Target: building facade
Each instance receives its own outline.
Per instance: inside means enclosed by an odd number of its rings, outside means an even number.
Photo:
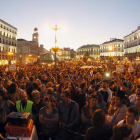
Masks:
[[[76,51],[76,57],[79,58],[83,57],[83,54],[86,52],[88,52],[90,58],[99,58],[100,56],[100,47],[101,46],[97,45],[91,44],[93,45],[86,45],[79,47]]]
[[[31,63],[33,63],[37,61],[40,56],[41,55],[46,53],[47,51],[42,44],[41,46],[40,44],[40,48],[39,45],[38,39],[39,35],[37,31],[37,28],[34,29],[35,32],[34,32],[32,41],[28,41],[24,39],[17,39],[17,62],[20,63],[26,64]]]
[[[131,61],[136,59],[140,57],[140,26],[136,29],[138,30],[136,30],[130,34],[124,37],[124,56],[130,60],[131,60]]]
[[[111,55],[114,59],[118,60],[122,60],[124,55],[124,41],[121,39],[112,38],[112,39],[109,40],[111,41],[104,42],[104,43],[100,45],[100,59],[103,60],[108,60]]]
[[[60,50],[61,54],[62,55],[59,55],[62,60],[74,60],[76,57],[76,51],[73,50],[75,49],[65,48],[64,46],[64,48]]]
[[[17,35],[17,28],[16,28],[8,23],[0,19],[0,65],[11,64],[17,63],[16,62],[17,46],[17,41],[16,39]]]

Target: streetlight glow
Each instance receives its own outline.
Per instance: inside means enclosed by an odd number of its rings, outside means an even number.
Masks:
[[[55,27],[56,28],[52,28],[49,24],[48,26],[54,30],[55,30],[55,47],[52,47],[52,49],[55,53],[55,70],[56,68],[56,52],[58,52],[59,48],[60,47],[56,46],[57,42],[56,35],[56,31],[65,26],[63,25],[59,28],[58,29],[56,24]]]
[[[112,47],[109,47],[109,50],[112,51]]]

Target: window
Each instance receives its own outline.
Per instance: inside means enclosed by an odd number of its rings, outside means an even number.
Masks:
[[[14,48],[14,52],[15,54],[15,50]]]
[[[10,49],[9,47],[9,51],[10,53]]]
[[[0,47],[0,53],[1,51],[1,45]]]
[[[6,47],[6,51],[7,53],[7,49]]]
[[[4,38],[3,40],[3,44],[5,44]]]
[[[1,41],[1,37],[0,39],[0,43],[3,43]]]
[[[2,55],[2,60],[4,60],[4,55]]]

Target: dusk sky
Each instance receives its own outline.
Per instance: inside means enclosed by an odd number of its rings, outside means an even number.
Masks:
[[[99,45],[105,42],[110,40],[110,38],[116,38],[123,39],[123,37],[129,34],[140,26],[140,0],[0,0],[1,6],[1,10],[0,19],[1,19],[12,25],[18,29],[17,38],[22,38],[28,40],[32,40],[32,35],[34,32],[34,27],[38,28],[39,38],[39,43],[44,45],[44,47],[48,50],[55,45],[55,32],[47,25],[51,25],[54,28],[56,24],[59,27],[64,24],[64,27],[57,31],[57,40],[59,48],[68,47],[72,48],[76,50],[76,49],[83,45],[90,44],[97,44]]]

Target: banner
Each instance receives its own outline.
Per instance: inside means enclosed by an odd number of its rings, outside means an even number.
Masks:
[[[116,72],[124,72],[124,65],[116,65]]]
[[[9,70],[16,70],[16,65],[10,65],[9,68]]]

